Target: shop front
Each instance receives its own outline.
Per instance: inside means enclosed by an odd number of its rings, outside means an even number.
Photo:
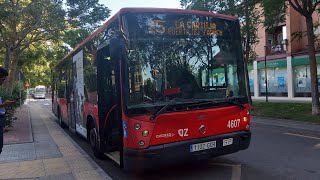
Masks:
[[[287,60],[285,59],[278,59],[280,60],[275,60],[269,61],[268,60],[266,70],[265,67],[265,62],[261,61],[257,63],[258,75],[259,96],[265,96],[267,91],[269,97],[270,96],[281,97],[287,97],[288,95],[287,74]],[[266,85],[266,81],[267,79],[267,83]],[[267,73],[267,78],[266,76]]]
[[[294,92],[294,96],[297,97],[311,97],[311,80],[310,71],[309,58],[307,57],[295,57],[292,59],[293,71],[293,76]],[[319,66],[320,61],[320,57],[317,57],[317,66],[318,86],[318,90],[320,87],[320,81],[319,83],[320,75],[320,64]]]

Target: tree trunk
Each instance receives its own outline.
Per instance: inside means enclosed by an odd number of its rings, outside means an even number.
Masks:
[[[11,48],[8,44],[8,47],[6,44],[6,53],[4,67],[7,71],[9,69],[10,59]]]
[[[5,57],[4,68],[9,72],[10,72],[9,67],[10,69],[10,61],[11,55],[12,53],[11,48],[8,44],[8,47],[6,44],[6,53]],[[3,86],[4,88],[5,86],[6,92],[9,86],[9,81],[7,77],[7,79],[4,83]]]
[[[9,76],[7,84],[6,90],[8,94],[12,94],[15,82],[15,77],[18,63],[20,54],[20,47],[19,47],[13,51],[13,55],[11,60],[11,64],[9,70]]]
[[[319,97],[317,71],[317,66],[315,52],[314,38],[313,25],[313,20],[312,16],[308,16],[310,17],[306,17],[307,31],[308,45],[308,49],[310,64],[311,83],[311,87],[312,105],[312,113],[313,115],[317,115],[320,113],[319,108]]]

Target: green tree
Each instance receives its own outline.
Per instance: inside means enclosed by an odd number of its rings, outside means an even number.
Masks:
[[[66,44],[70,45],[71,48],[74,48],[92,33],[96,29],[101,26],[101,22],[105,21],[110,15],[110,10],[102,4],[99,3],[99,0],[66,0],[67,12],[67,17],[69,29],[65,33],[64,39],[63,39]]]
[[[51,69],[52,65],[57,63],[61,59],[63,58],[68,51],[65,47],[63,47],[62,41],[49,41],[51,42],[45,41],[47,42],[38,42],[31,46],[22,53],[21,54],[20,59],[18,64],[18,68],[24,73],[26,79],[30,81],[30,87],[34,87],[37,85],[44,85],[49,86],[51,82]]]
[[[313,19],[312,15],[320,10],[319,6],[320,0],[264,0],[263,5],[266,13],[266,17],[271,17],[267,15],[274,15],[279,14],[279,9],[286,9],[291,6],[295,10],[303,16],[305,17],[305,22],[307,27],[307,31],[306,33],[308,41],[308,50],[310,65],[311,85],[312,107],[312,115],[316,115],[320,114],[319,101],[318,81],[317,74],[317,66],[315,52],[315,39]],[[281,18],[268,18],[267,25],[272,26],[270,25],[275,24],[281,20]],[[276,15],[272,17],[277,17]]]
[[[0,43],[4,45],[6,50],[5,61],[5,68],[9,70],[9,78],[5,85],[7,91],[10,95],[13,90],[13,85],[14,80],[21,54],[22,53],[31,46],[40,41],[45,42],[52,39],[57,39],[60,37],[61,33],[65,26],[64,15],[64,11],[62,8],[62,0],[36,0],[32,1],[26,0],[2,0],[0,4],[1,9],[0,14]]]

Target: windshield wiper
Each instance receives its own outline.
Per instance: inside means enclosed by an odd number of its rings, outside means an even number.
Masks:
[[[154,120],[155,118],[161,114],[172,104],[176,102],[176,98],[175,98],[171,100],[159,110],[153,114],[154,115],[150,117],[150,120]]]

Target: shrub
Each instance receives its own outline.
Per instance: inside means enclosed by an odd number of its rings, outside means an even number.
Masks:
[[[15,84],[14,82],[14,88],[12,94],[7,94],[4,88],[5,87],[0,87],[0,97],[1,97],[3,102],[6,100],[14,100],[19,97],[20,97],[20,88],[21,90],[21,99],[22,105],[26,97],[26,92],[23,87],[23,84],[21,83],[16,82]],[[19,108],[20,104],[20,103],[17,102],[14,106],[6,108],[5,123],[5,127],[13,127],[14,120],[16,120],[16,117],[14,117],[15,112],[18,106]]]

